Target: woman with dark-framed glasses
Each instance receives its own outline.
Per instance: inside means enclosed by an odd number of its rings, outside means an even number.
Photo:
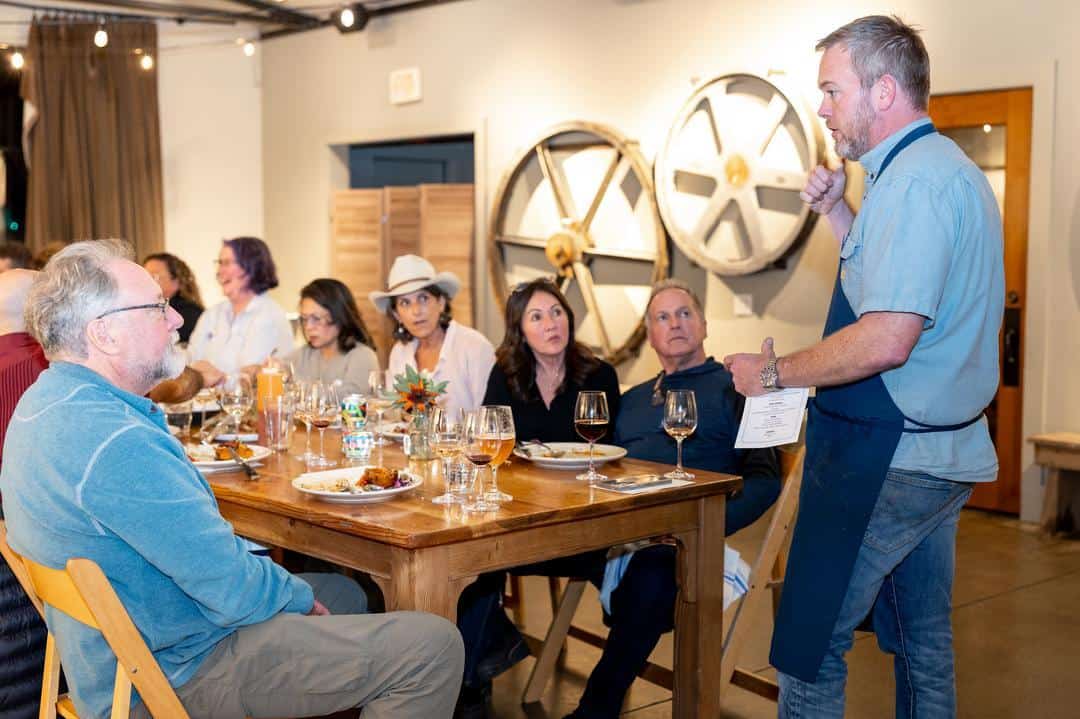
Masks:
[[[318,278],[301,289],[300,318],[306,344],[285,357],[285,361],[291,364],[294,377],[299,380],[332,383],[340,381],[341,394],[364,393],[370,371],[378,368],[378,361],[370,335],[362,319],[351,291],[340,281],[330,278]]]

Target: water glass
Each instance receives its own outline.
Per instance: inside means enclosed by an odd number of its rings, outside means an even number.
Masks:
[[[187,437],[190,433],[192,422],[192,402],[189,401],[162,405],[166,414],[167,424],[176,427],[180,430],[179,435],[182,438]]]
[[[295,419],[295,404],[289,396],[279,396],[271,400],[266,401],[263,412],[266,444],[271,449],[275,451],[284,451],[288,449],[291,443]]]

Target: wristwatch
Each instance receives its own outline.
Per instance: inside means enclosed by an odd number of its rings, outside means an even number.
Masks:
[[[760,372],[760,377],[763,388],[770,390],[780,389],[776,358],[772,358],[767,361]]]

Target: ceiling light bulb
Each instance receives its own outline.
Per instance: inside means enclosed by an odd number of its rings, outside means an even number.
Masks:
[[[249,41],[243,45],[243,51],[244,55],[250,57],[254,55],[255,51],[255,47],[253,43]]]
[[[142,68],[147,71],[152,70],[154,66],[154,61],[152,56],[148,54],[144,54],[140,60],[140,64]]]
[[[992,130],[992,126],[989,124],[985,124],[984,123],[983,128],[984,133],[989,134],[990,134]]]
[[[355,14],[351,8],[344,8],[340,14],[340,23],[343,27],[348,28],[352,27],[355,22]]]
[[[20,70],[24,66],[25,62],[24,57],[20,51],[16,51],[11,54],[10,59],[11,66],[16,70]]]
[[[94,35],[93,41],[96,46],[100,48],[106,47],[108,43],[108,33],[103,29],[98,29]]]

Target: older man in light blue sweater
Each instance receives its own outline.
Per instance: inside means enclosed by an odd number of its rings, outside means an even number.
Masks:
[[[102,567],[192,717],[312,716],[364,705],[364,717],[449,717],[460,681],[464,653],[455,627],[441,618],[419,613],[331,615],[328,609],[363,610],[359,589],[338,575],[293,576],[264,557],[252,556],[220,515],[210,487],[168,432],[160,409],[142,396],[159,381],[177,375],[184,359],[174,347],[174,333],[183,320],[166,303],[151,276],[128,259],[125,245],[109,241],[76,243],[54,257],[32,289],[27,308],[28,325],[53,363],[20,400],[8,433],[0,482],[10,542],[15,550],[45,565],[61,568],[69,557],[90,557]],[[55,633],[77,709],[84,718],[108,716],[115,660],[101,636],[48,607],[46,618]],[[137,703],[134,714],[145,715],[145,708]]]

